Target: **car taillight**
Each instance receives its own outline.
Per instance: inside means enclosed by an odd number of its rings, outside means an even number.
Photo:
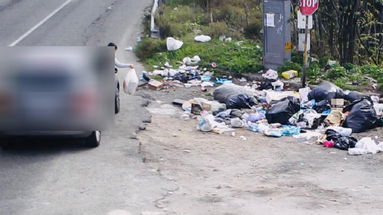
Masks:
[[[91,92],[83,91],[85,92],[75,93],[72,99],[72,111],[76,114],[83,114],[90,113],[95,110],[96,106],[96,97],[95,93]]]
[[[3,113],[9,111],[11,107],[11,98],[9,94],[5,92],[1,92],[0,90],[0,113]]]

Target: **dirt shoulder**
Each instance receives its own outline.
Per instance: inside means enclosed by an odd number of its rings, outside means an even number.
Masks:
[[[155,101],[148,107],[153,114],[151,124],[147,125],[146,130],[139,133],[138,138],[141,143],[141,148],[146,164],[156,169],[164,177],[173,182],[179,187],[173,190],[168,190],[168,195],[156,202],[156,206],[163,209],[167,214],[276,214],[288,214],[380,214],[383,209],[383,186],[381,182],[383,174],[380,170],[383,166],[383,159],[382,154],[360,156],[356,157],[347,155],[347,152],[336,149],[328,149],[313,143],[300,142],[293,138],[271,138],[243,129],[237,129],[234,137],[232,132],[220,135],[212,133],[203,133],[196,130],[197,120],[182,121],[179,117],[181,111],[167,104],[173,99],[183,95],[183,99],[193,98],[194,94],[176,91],[165,92],[141,91],[150,94]],[[375,130],[361,135],[368,136],[382,134],[381,130]]]

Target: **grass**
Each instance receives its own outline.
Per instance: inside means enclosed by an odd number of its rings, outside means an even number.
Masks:
[[[167,51],[165,47],[165,41],[163,40],[151,41],[154,39],[147,39],[139,44],[136,50],[137,55],[142,61],[147,69],[151,70],[155,68],[155,66],[162,66],[168,61],[173,67],[177,67],[177,65],[181,65],[183,58],[188,57],[192,57],[196,55],[200,56],[201,60],[199,64],[201,68],[208,68],[216,72],[226,72],[234,74],[259,72],[258,71],[263,69],[262,62],[262,49],[259,44],[251,40],[224,42],[219,40],[215,40],[205,43],[194,42],[191,37],[187,37],[183,38],[184,44],[182,48],[176,51]],[[154,53],[148,53],[142,54],[143,50],[149,51],[146,47],[151,47]],[[217,68],[211,68],[211,63],[217,63]],[[148,45],[155,43],[157,45]]]

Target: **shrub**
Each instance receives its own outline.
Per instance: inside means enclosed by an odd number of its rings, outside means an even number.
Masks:
[[[213,37],[217,38],[222,35],[226,35],[228,34],[230,30],[228,26],[227,26],[225,22],[213,22],[215,23],[210,23],[208,28],[207,29],[207,34]]]
[[[291,61],[298,64],[303,65],[303,54],[301,52],[293,51],[291,57]]]
[[[166,42],[158,39],[145,38],[140,42],[138,43],[136,49],[135,48],[135,53],[138,58],[142,60],[149,58],[155,55],[156,53],[165,51],[167,50],[166,46]]]
[[[262,28],[262,26],[261,26],[257,23],[253,23],[244,28],[244,34],[246,38],[251,39],[259,39],[261,38],[261,34],[260,32]]]
[[[326,75],[326,79],[333,80],[340,78],[343,78],[347,76],[347,70],[343,67],[339,65],[335,65],[327,71]]]
[[[278,72],[280,73],[290,70],[295,70],[299,72],[300,74],[303,70],[303,69],[301,65],[297,63],[290,61],[285,62],[282,66],[278,68]]]
[[[363,65],[365,66],[360,66],[359,68],[361,72],[362,73],[368,75],[369,75],[374,78],[377,79],[381,78],[383,75],[383,68],[376,65]]]
[[[321,69],[319,65],[319,63],[315,62],[314,64],[313,62],[307,70],[307,77],[309,81],[315,83],[320,79],[321,75]]]
[[[197,27],[205,15],[203,13],[201,9],[195,8],[185,5],[180,5],[177,7],[164,5],[160,7],[160,8],[156,17],[156,22],[159,28],[162,38],[171,37],[181,37],[187,34],[192,32],[196,25]]]

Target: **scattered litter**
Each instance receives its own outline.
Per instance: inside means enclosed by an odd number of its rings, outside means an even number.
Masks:
[[[348,154],[353,155],[354,155],[375,154],[379,152],[383,151],[383,145],[381,142],[378,146],[376,143],[373,139],[369,137],[364,137],[366,138],[363,138],[356,143],[355,148],[352,148],[348,149]]]
[[[353,137],[342,136],[342,135],[335,131],[330,129],[329,129],[324,133],[328,136],[325,138],[329,141],[333,141],[335,143],[334,146],[336,148],[343,150],[347,150],[350,148],[354,148],[357,142],[357,140]]]
[[[327,130],[333,130],[340,134],[342,136],[351,136],[352,132],[352,129],[348,128],[339,127],[335,126],[331,126],[326,129]]]
[[[202,59],[198,56],[194,56],[193,58],[187,57],[186,57],[183,59],[183,63],[186,65],[194,65],[198,64],[201,60]]]
[[[324,121],[327,126],[339,126],[343,120],[343,115],[341,111],[332,111],[325,119]]]
[[[152,79],[151,79],[148,84],[149,88],[149,89],[154,90],[159,90],[163,87],[163,83],[159,81]]]
[[[271,84],[273,88],[273,90],[278,91],[282,91],[284,87],[284,83],[282,81],[278,80],[276,81],[271,83]]]
[[[335,145],[334,141],[330,140],[331,141],[324,141],[323,144],[324,147],[331,148],[335,146]]]
[[[239,138],[244,141],[246,141],[248,139],[244,136],[240,136]]]
[[[245,123],[239,118],[232,118],[230,121],[231,127],[234,128],[241,128],[245,126]]]
[[[133,47],[130,46],[130,47],[125,48],[125,51],[133,51]]]
[[[265,78],[265,79],[276,80],[278,79],[278,75],[277,71],[270,69],[266,72],[266,73],[261,76]]]
[[[200,35],[198,36],[197,36],[193,39],[197,42],[207,42],[211,41],[211,37],[209,36],[204,35]]]
[[[177,40],[171,37],[168,37],[167,40],[166,45],[167,43],[167,50],[170,51],[174,51],[179,49],[183,46],[183,42],[179,40]]]
[[[292,136],[297,139],[303,140],[304,141],[308,141],[313,139],[318,140],[322,135],[322,134],[318,132],[314,132],[308,131],[310,132],[302,133],[301,133],[297,135]]]
[[[283,78],[287,79],[291,79],[299,76],[299,75],[298,71],[294,70],[288,70],[290,71],[286,71],[281,74]]]
[[[301,101],[301,104],[305,103],[309,101],[308,96],[309,92],[310,94],[311,89],[308,87],[304,88],[299,89],[299,93]]]

